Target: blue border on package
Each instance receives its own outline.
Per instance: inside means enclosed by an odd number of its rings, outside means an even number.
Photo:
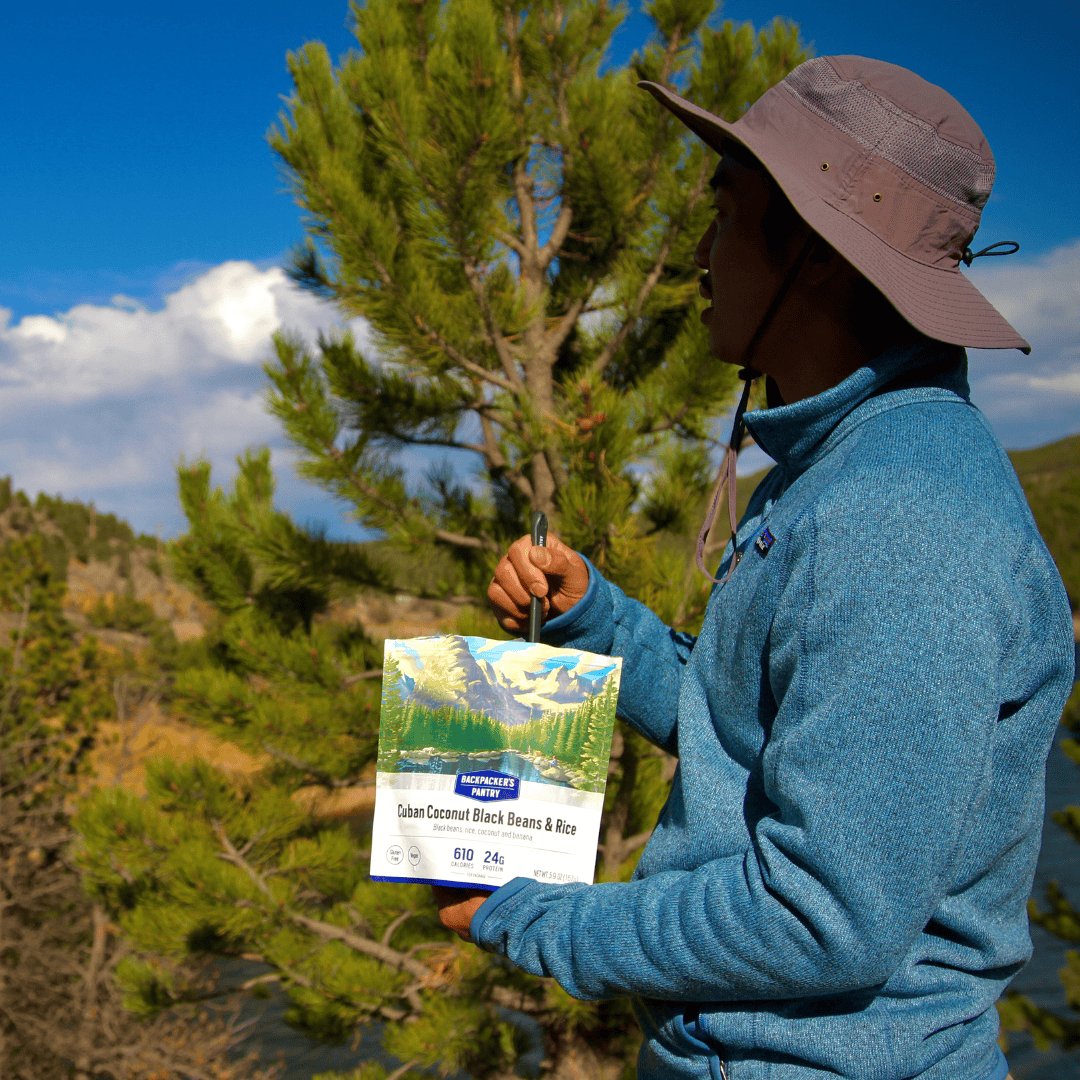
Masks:
[[[401,877],[374,875],[369,875],[371,881],[410,884],[420,884],[444,886],[452,888],[483,890],[494,892],[499,889],[500,885],[471,882],[451,881],[421,877]]]

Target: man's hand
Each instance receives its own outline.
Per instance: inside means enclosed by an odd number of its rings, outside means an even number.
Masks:
[[[589,584],[588,568],[580,556],[554,535],[548,535],[546,546],[534,546],[530,536],[526,535],[513,543],[499,563],[487,593],[489,602],[499,624],[508,632],[521,633],[527,628],[530,599],[534,596],[542,599],[544,619],[567,612],[582,598]]]
[[[435,901],[439,909],[439,917],[443,926],[453,931],[464,940],[470,940],[469,929],[472,918],[476,911],[492,893],[488,891],[432,885]]]

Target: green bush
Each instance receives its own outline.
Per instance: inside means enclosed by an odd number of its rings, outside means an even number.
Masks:
[[[92,626],[139,633],[149,633],[159,621],[151,605],[129,594],[102,596],[87,613],[87,618]]]

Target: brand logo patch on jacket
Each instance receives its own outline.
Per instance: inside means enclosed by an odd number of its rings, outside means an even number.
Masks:
[[[758,553],[763,557],[767,555],[770,549],[775,542],[775,538],[769,528],[765,528],[755,541],[755,547]]]

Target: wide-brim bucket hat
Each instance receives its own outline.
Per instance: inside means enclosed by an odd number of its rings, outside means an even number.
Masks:
[[[1029,344],[959,270],[972,259],[971,244],[994,179],[995,161],[981,129],[953,96],[902,67],[857,56],[829,56],[807,60],[760,97],[738,120],[729,123],[659,84],[646,81],[639,83],[708,145],[719,152],[725,139],[737,141],[760,161],[807,224],[873,283],[908,322],[930,337],[947,343],[980,348],[1017,348],[1029,353]]]

